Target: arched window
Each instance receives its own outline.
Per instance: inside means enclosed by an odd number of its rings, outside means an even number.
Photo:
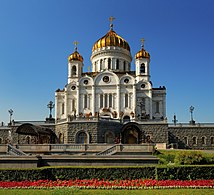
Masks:
[[[85,132],[81,132],[77,134],[77,139],[76,137],[77,143],[83,144],[86,144],[87,142],[87,134]]]
[[[112,107],[112,94],[109,94],[109,107]]]
[[[108,69],[111,69],[111,58],[108,58]]]
[[[76,76],[77,72],[76,74],[76,66],[72,66],[72,76]]]
[[[123,64],[123,68],[125,72],[126,70],[126,62],[124,60]]]
[[[105,135],[105,143],[112,144],[114,143],[114,136],[112,132],[108,131]]]
[[[102,70],[103,66],[102,68],[103,64],[103,60],[101,58],[100,63],[100,70]]]
[[[106,109],[108,106],[108,97],[106,93],[104,99],[105,103],[104,101],[105,105]]]
[[[128,94],[125,94],[125,107],[128,107]]]
[[[160,106],[159,102],[156,102],[156,113],[159,113],[160,110],[159,107]]]
[[[72,111],[76,111],[76,103],[75,99],[72,99]]]
[[[203,136],[202,139],[202,145],[205,145],[206,143],[206,137]]]
[[[85,94],[84,97],[84,108],[87,108],[88,104],[87,106],[87,94]]]
[[[62,114],[66,113],[65,112],[65,105],[66,104],[62,103],[62,108],[61,108],[62,110]]]
[[[143,73],[145,73],[145,64],[143,62],[140,67],[140,71],[141,75]]]
[[[193,140],[193,145],[196,145],[197,143],[197,139],[194,135]]]
[[[119,59],[117,59],[116,62],[116,68],[118,71],[119,67]]]

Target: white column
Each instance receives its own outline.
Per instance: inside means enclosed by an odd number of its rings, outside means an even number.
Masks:
[[[67,90],[65,93],[65,99],[64,103],[65,101],[64,106],[64,111],[65,117],[67,120],[68,114],[68,99]]]
[[[105,108],[106,107],[105,102],[105,98],[106,94],[103,94],[103,108]]]
[[[100,99],[100,96],[101,94],[98,94],[98,112],[101,107],[100,102],[101,97]]]
[[[116,59],[114,58],[112,58],[112,70],[115,70],[116,68]]]
[[[120,100],[121,102],[120,97],[120,86],[118,83],[117,88],[117,107],[118,119],[120,116]]]
[[[109,108],[109,94],[107,94],[107,108]]]
[[[121,107],[120,109],[122,112],[122,108],[124,111],[125,105],[125,93],[121,93],[121,98],[120,96],[121,101],[120,99],[121,106],[120,104]]]
[[[133,94],[131,93],[129,93],[129,108],[132,109],[132,102]]]
[[[80,90],[78,84],[77,87],[77,95],[76,108],[76,113],[79,117],[79,112],[80,112],[79,108],[80,102],[80,92],[79,94]]]
[[[166,117],[166,97],[167,96],[163,95],[163,116]]]
[[[149,96],[150,100],[149,98],[150,106],[150,110],[149,115],[150,113],[150,119],[154,118],[153,117],[152,114],[153,116],[152,103],[152,90],[149,90]]]
[[[137,103],[136,94],[136,84],[134,84],[133,87],[133,102],[132,100],[133,104],[132,108],[135,116],[134,118],[136,118],[137,111],[136,108],[136,101]]]
[[[93,86],[92,84],[92,109],[91,107],[92,112],[92,116],[94,116],[95,112],[95,108],[96,110],[95,105],[96,107],[95,101],[96,97],[94,84]]]
[[[88,94],[87,97],[87,107],[89,110],[91,105],[90,104],[91,94]]]

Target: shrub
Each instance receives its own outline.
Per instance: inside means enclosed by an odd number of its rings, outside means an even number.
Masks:
[[[183,165],[192,165],[201,164],[201,161],[202,163],[204,157],[203,156],[201,152],[195,151],[182,151],[178,153],[177,153],[175,157],[175,160],[174,160],[176,164]]]
[[[136,179],[148,179],[169,180],[167,179],[176,180],[185,180],[208,179],[214,179],[214,166],[212,165],[201,166],[201,165],[193,165],[191,166],[157,166],[159,167],[152,166],[140,167],[136,166],[128,167],[48,167],[32,169],[0,169],[0,181],[22,181],[26,180],[30,181],[39,180],[54,180],[61,179],[59,180],[82,179],[94,179],[118,180],[131,179],[129,180]]]
[[[157,173],[159,181],[160,180],[166,180],[170,179],[175,180],[189,180],[208,179],[214,179],[214,166],[206,165],[199,165],[195,166],[179,166],[165,167],[161,167],[157,168]]]

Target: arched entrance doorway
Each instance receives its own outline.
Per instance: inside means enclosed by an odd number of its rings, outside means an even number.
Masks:
[[[88,144],[89,142],[89,136],[86,132],[80,131],[82,132],[78,132],[76,136],[76,143],[81,144]]]
[[[136,123],[128,123],[123,126],[121,131],[122,141],[123,144],[137,144],[141,143],[143,135],[142,132]]]
[[[115,136],[114,135],[111,131],[107,131],[109,132],[106,132],[105,137],[105,143],[112,144],[114,143]]]

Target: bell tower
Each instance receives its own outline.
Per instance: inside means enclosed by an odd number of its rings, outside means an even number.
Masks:
[[[144,48],[144,43],[145,41],[143,37],[141,40],[142,44],[141,47],[142,47],[140,51],[136,53],[135,58],[136,72],[136,76],[138,81],[141,80],[147,81],[146,82],[150,80],[150,55]]]
[[[75,49],[75,51],[71,54],[70,55],[68,58],[68,83],[70,83],[72,81],[76,81],[81,77],[83,70],[83,58],[79,53],[77,50],[78,41],[74,41]]]

